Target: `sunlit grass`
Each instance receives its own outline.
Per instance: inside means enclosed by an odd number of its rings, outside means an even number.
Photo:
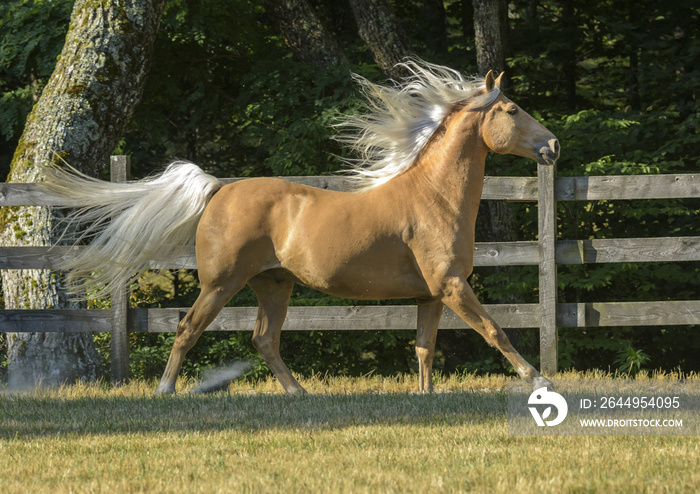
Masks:
[[[0,480],[4,492],[490,492],[692,492],[700,482],[700,441],[693,437],[573,437],[519,438],[507,436],[505,378],[501,376],[437,376],[435,395],[416,395],[417,376],[392,377],[370,376],[363,378],[320,376],[299,380],[312,394],[300,397],[285,396],[274,379],[253,383],[242,380],[231,385],[228,393],[206,396],[153,397],[154,383],[136,382],[114,389],[105,384],[84,384],[17,394],[0,394]],[[558,378],[611,377],[606,373],[567,373]],[[179,391],[187,391],[196,383],[183,380]],[[679,378],[677,374],[657,373],[654,378]]]

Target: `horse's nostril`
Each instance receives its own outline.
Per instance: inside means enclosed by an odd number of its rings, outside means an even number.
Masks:
[[[558,156],[560,152],[560,145],[558,139],[554,138],[556,139],[551,139],[548,143],[553,153]]]
[[[559,141],[555,138],[554,138],[547,141],[539,150],[539,157],[538,162],[542,163],[553,164],[556,162],[559,156],[560,148]]]

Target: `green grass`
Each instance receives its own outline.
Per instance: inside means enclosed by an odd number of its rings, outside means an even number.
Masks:
[[[505,378],[464,376],[437,379],[435,395],[414,395],[417,384],[415,375],[392,378],[314,378],[300,381],[313,394],[302,397],[283,396],[276,381],[233,384],[228,395],[152,397],[153,383],[136,382],[117,389],[96,385],[78,385],[50,391],[0,395],[0,484],[5,492],[516,492],[694,492],[700,483],[700,440],[686,437],[573,437],[519,438],[507,436]],[[194,384],[185,382],[183,391]]]

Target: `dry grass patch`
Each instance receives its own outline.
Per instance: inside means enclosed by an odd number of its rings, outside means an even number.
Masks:
[[[415,394],[416,376],[374,377],[361,378],[317,377],[302,382],[313,394],[301,398],[282,395],[278,384],[271,380],[253,384],[239,382],[232,384],[229,395],[152,397],[153,383],[136,382],[116,389],[95,385],[78,385],[57,390],[0,396],[0,481],[5,492],[404,492],[692,492],[700,482],[700,443],[696,438],[598,437],[512,438],[507,435],[505,378],[464,376],[437,379],[438,393],[430,396]],[[195,384],[185,382],[183,390]]]

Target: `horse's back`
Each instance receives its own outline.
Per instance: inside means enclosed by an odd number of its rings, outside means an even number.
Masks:
[[[215,194],[205,211],[201,222],[216,225],[217,231],[235,229],[228,233],[257,231],[261,234],[273,234],[273,231],[288,230],[298,225],[293,224],[292,220],[298,221],[303,220],[302,216],[322,204],[337,202],[333,200],[350,194],[320,189],[277,178],[261,177],[242,180],[228,184]]]
[[[318,203],[328,202],[330,196],[343,193],[323,190],[275,178],[252,178],[231,183],[221,188],[212,198],[200,220],[197,232],[196,243],[198,266],[199,270],[211,271],[213,275],[230,275],[233,270],[250,269],[250,275],[269,269],[281,267],[281,261],[297,233],[311,222],[322,221],[311,210],[318,211]]]

